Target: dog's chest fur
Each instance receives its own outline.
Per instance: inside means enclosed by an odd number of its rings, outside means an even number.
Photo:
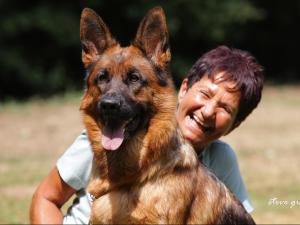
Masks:
[[[112,191],[100,197],[94,202],[92,211],[97,213],[96,218],[91,217],[92,221],[98,224],[117,223],[145,224],[146,223],[162,223],[167,224],[184,223],[189,209],[189,205],[192,201],[193,195],[193,189],[195,185],[192,178],[193,175],[189,169],[189,176],[187,176],[187,171],[179,169],[178,171],[171,174],[167,174],[163,176],[155,176],[146,182],[140,183],[136,185],[125,186]]]

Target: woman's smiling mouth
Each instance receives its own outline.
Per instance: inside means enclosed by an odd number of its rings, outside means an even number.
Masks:
[[[188,121],[189,125],[193,128],[199,129],[204,133],[213,131],[212,130],[212,126],[209,125],[202,122],[201,121],[199,117],[194,113],[190,113],[187,117],[188,117]]]

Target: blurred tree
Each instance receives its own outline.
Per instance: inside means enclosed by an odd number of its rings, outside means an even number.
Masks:
[[[298,64],[300,48],[300,35],[299,31],[300,13],[300,0],[279,1],[265,0],[263,1],[255,0],[255,5],[265,12],[265,19],[257,23],[249,23],[244,32],[243,45],[241,46],[252,50],[260,61],[265,67],[267,77],[269,81],[278,83],[279,84],[300,82],[300,68]]]
[[[53,1],[26,1],[28,2],[12,0],[10,1],[0,1],[0,28],[1,32],[0,41],[1,48],[0,53],[0,63],[1,67],[0,82],[1,83],[0,94],[1,98],[8,96],[12,96],[20,98],[27,97],[34,94],[39,95],[45,95],[69,88],[73,85],[72,76],[74,62],[78,61],[74,56],[80,54],[80,50],[75,48],[78,42],[78,34],[78,28],[79,6],[75,7],[71,4],[65,4]],[[75,66],[79,75],[78,66]]]
[[[225,1],[211,0],[180,0],[164,1],[154,0],[150,1],[142,0],[113,0],[59,1],[55,0],[51,1],[41,0],[22,1],[12,0],[8,1],[0,0],[0,65],[1,69],[0,78],[0,100],[10,96],[20,98],[25,98],[32,95],[47,96],[51,94],[67,90],[83,88],[84,71],[80,61],[81,51],[79,36],[79,21],[81,10],[85,7],[93,8],[104,20],[110,28],[112,33],[123,45],[127,45],[133,39],[139,22],[148,10],[153,7],[159,5],[163,7],[166,13],[171,42],[172,54],[172,62],[171,66],[177,85],[195,60],[206,51],[221,44],[247,49],[254,53],[261,61],[269,66],[272,62],[268,57],[272,55],[271,51],[266,53],[264,49],[271,50],[280,41],[275,38],[271,39],[268,35],[284,30],[280,37],[284,38],[284,33],[289,31],[288,24],[297,25],[293,18],[298,18],[299,13],[299,2],[291,0],[284,6],[287,11],[281,11],[281,4],[272,1],[230,0]],[[285,73],[295,73],[300,70],[289,66]],[[286,44],[292,49],[293,43],[297,42],[296,37],[289,38],[290,43]]]

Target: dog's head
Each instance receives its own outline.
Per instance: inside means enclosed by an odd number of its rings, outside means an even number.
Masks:
[[[175,100],[172,80],[168,71],[168,64],[171,57],[168,40],[168,35],[165,17],[163,11],[160,7],[156,7],[148,12],[140,24],[135,38],[132,44],[127,47],[121,47],[118,42],[114,40],[108,28],[101,18],[91,9],[84,9],[81,16],[80,27],[80,35],[82,46],[82,60],[87,72],[86,82],[87,89],[81,103],[81,109],[84,114],[84,122],[88,129],[94,132],[89,136],[94,135],[91,139],[106,150],[115,150],[119,148],[129,136],[135,135],[134,133],[147,128],[153,116],[161,113],[160,117],[166,117],[174,113],[176,101]]]

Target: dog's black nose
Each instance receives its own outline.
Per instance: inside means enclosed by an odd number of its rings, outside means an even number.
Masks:
[[[119,111],[120,110],[121,102],[119,98],[113,97],[107,97],[103,99],[102,99],[100,103],[100,108],[106,113],[115,113]]]

